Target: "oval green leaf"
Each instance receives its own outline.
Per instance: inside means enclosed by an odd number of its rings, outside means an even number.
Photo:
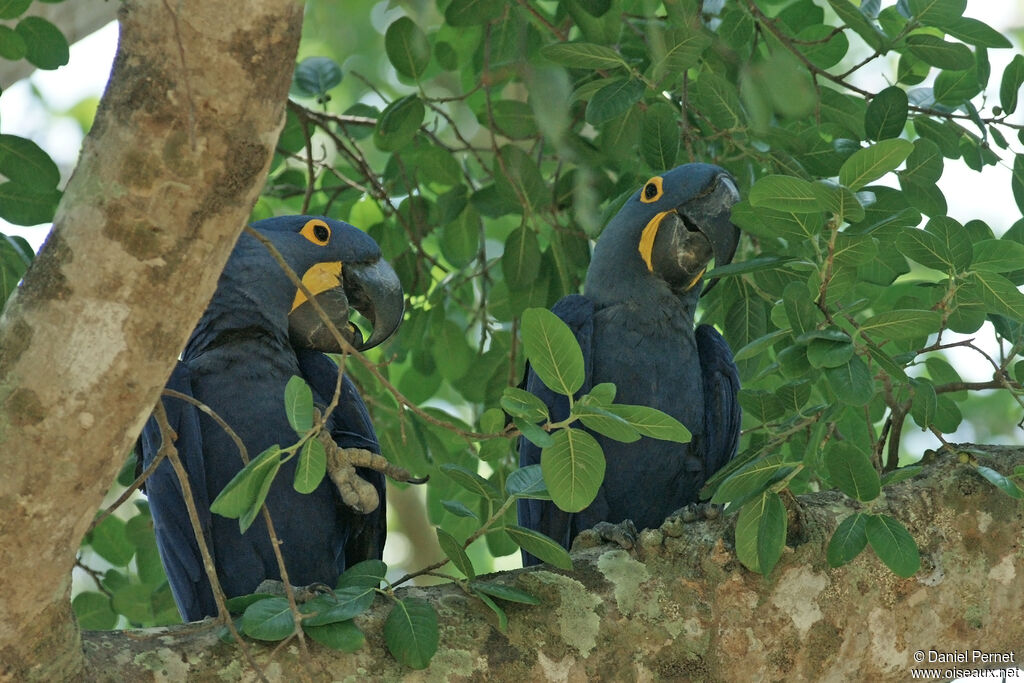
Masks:
[[[573,568],[572,562],[567,550],[550,538],[538,532],[516,525],[507,525],[503,530],[508,533],[509,537],[524,550],[546,563],[562,569],[569,570]]]
[[[880,480],[867,455],[847,442],[832,441],[826,449],[823,458],[830,480],[844,493],[852,498],[864,502],[872,500],[880,494]]]
[[[438,544],[442,550],[455,567],[465,576],[471,580],[475,578],[476,574],[471,561],[465,551],[462,544],[453,536],[442,528],[437,527],[436,531]]]
[[[300,453],[294,476],[293,487],[299,493],[308,494],[315,490],[323,479],[326,473],[326,467],[327,461],[325,448],[318,438],[311,438],[304,443]]]
[[[385,33],[385,51],[390,62],[397,72],[412,79],[418,79],[426,70],[431,58],[431,47],[426,35],[411,18],[403,16],[389,25]]]
[[[576,339],[569,327],[553,313],[545,309],[529,308],[522,315],[521,335],[526,354],[532,368],[544,384],[554,391],[569,396],[573,395],[582,387],[584,380],[584,365],[582,352]]]
[[[582,430],[569,427],[554,432],[552,445],[542,449],[541,466],[544,478],[553,501],[561,509],[568,512],[579,512],[594,500],[604,477],[606,463],[602,449],[593,436]]]
[[[920,559],[918,547],[913,538],[901,523],[886,515],[869,515],[866,524],[866,532],[867,540],[878,557],[896,574],[904,578],[908,578],[914,575],[920,567]]]
[[[857,512],[846,517],[838,526],[833,534],[828,546],[826,556],[830,567],[839,567],[851,561],[863,550],[867,543],[866,529],[867,515]]]
[[[385,621],[383,631],[388,650],[401,663],[413,669],[425,669],[437,650],[439,638],[437,614],[431,604],[421,598],[409,597],[397,602]]]

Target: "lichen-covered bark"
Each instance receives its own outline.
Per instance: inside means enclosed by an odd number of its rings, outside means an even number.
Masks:
[[[441,648],[427,671],[406,670],[386,653],[381,628],[390,606],[381,599],[359,622],[368,639],[358,654],[339,654],[311,644],[312,661],[305,664],[313,680],[505,681],[678,680],[850,680],[901,681],[911,678],[910,668],[952,667],[914,662],[915,651],[1002,653],[1020,662],[1024,652],[1024,549],[1021,544],[1024,515],[1021,505],[995,489],[955,456],[944,454],[915,479],[889,487],[877,508],[903,521],[922,547],[923,568],[909,580],[894,576],[868,549],[849,565],[833,570],[824,563],[825,546],[837,523],[856,508],[848,498],[832,493],[804,496],[790,506],[793,522],[786,553],[770,577],[750,573],[738,563],[731,545],[731,518],[673,529],[644,532],[637,555],[606,546],[575,553],[572,573],[540,567],[490,577],[536,594],[541,606],[507,605],[509,631],[502,634],[490,609],[452,585],[409,589],[410,593],[431,601],[440,614]],[[86,648],[96,680],[257,680],[234,646],[218,641],[214,628],[198,631],[193,627],[153,630],[144,640],[117,633],[86,633]],[[274,653],[271,647],[255,643],[252,652],[270,681],[294,680],[304,664],[295,644]],[[1024,449],[994,449],[984,463],[1005,472],[1024,462]]]
[[[302,5],[294,0],[250,0],[240,12],[238,3],[219,0],[127,0],[120,9],[121,39],[111,79],[48,240],[0,319],[0,567],[5,568],[0,591],[0,680],[72,680],[85,663],[68,601],[70,574],[80,539],[169,374],[177,354],[212,293],[220,271],[262,185],[281,123],[301,27]]]

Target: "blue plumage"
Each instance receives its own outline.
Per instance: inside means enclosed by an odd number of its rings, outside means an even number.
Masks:
[[[338,351],[320,333],[304,299],[264,246],[249,234],[243,234],[229,259],[212,300],[193,333],[167,386],[209,405],[240,436],[251,459],[271,445],[289,446],[298,439],[285,414],[284,390],[292,375],[303,377],[312,388],[315,403],[324,409],[334,392],[338,366],[320,351]],[[359,349],[378,343],[396,329],[402,314],[401,289],[395,274],[381,259],[379,248],[369,236],[341,221],[307,216],[288,216],[253,223],[253,227],[272,242],[292,268],[303,278],[335,323]],[[378,492],[382,505],[364,516],[346,507],[328,477],[310,494],[298,494],[292,485],[297,458],[282,466],[266,498],[292,585],[334,584],[348,564],[381,556],[385,533],[383,474],[359,470]],[[187,471],[205,535],[227,597],[250,593],[265,579],[281,579],[262,515],[241,535],[237,520],[210,513],[209,505],[243,466],[236,444],[210,417],[178,398],[162,398],[172,427],[177,433],[176,447]],[[169,462],[162,463],[146,483],[158,545],[178,607],[185,621],[216,614],[216,608],[176,476]],[[367,411],[352,382],[345,376],[340,402],[328,418],[328,429],[339,446],[381,451]],[[149,420],[139,441],[146,466],[158,452],[161,437],[154,419]],[[350,308],[358,308],[375,325],[368,342],[346,321]]]
[[[702,275],[713,255],[719,266],[732,260],[739,234],[729,221],[729,208],[738,199],[733,181],[723,169],[707,164],[687,164],[652,179],[628,199],[600,236],[588,271],[583,295],[572,294],[558,301],[551,310],[569,326],[582,347],[585,369],[584,394],[598,383],[611,382],[617,386],[616,403],[647,405],[675,417],[693,433],[692,441],[685,445],[644,437],[634,443],[623,443],[595,434],[606,455],[606,476],[594,502],[573,515],[546,501],[520,500],[519,523],[548,535],[567,548],[578,533],[602,521],[617,523],[630,518],[638,528],[656,528],[671,513],[698,500],[699,488],[736,453],[740,426],[739,379],[730,349],[720,334],[708,325],[693,326]],[[544,401],[554,422],[568,417],[568,400],[546,388],[533,371],[527,371],[526,388]],[[522,438],[519,463],[523,466],[540,463],[540,448]],[[534,564],[538,560],[524,552],[524,564]]]

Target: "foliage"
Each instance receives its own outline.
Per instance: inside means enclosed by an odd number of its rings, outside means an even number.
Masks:
[[[916,544],[897,519],[876,509],[886,486],[917,473],[901,466],[900,446],[907,419],[945,445],[982,389],[996,389],[1018,413],[1024,378],[1024,220],[1006,226],[951,219],[938,181],[948,163],[979,171],[1000,162],[1013,168],[1011,188],[992,188],[1024,209],[1024,137],[1009,117],[1017,110],[1024,58],[1015,56],[990,90],[989,51],[1010,48],[1008,39],[979,20],[963,17],[965,0],[824,0],[665,1],[631,0],[495,3],[397,3],[375,18],[376,34],[351,17],[370,16],[371,3],[311,3],[288,115],[266,188],[252,218],[289,213],[326,214],[366,229],[381,245],[408,292],[407,318],[395,340],[370,354],[380,378],[352,358],[346,365],[372,409],[385,456],[417,475],[430,475],[426,506],[451,573],[507,623],[495,598],[526,602],[532,599],[476,577],[482,565],[522,548],[558,567],[571,564],[561,546],[514,523],[513,504],[518,497],[550,498],[569,511],[587,505],[603,475],[603,455],[588,430],[626,441],[644,434],[686,441],[681,425],[652,426],[641,408],[616,405],[609,384],[577,397],[582,369],[573,341],[544,309],[581,286],[593,240],[624,199],[650,176],[689,160],[719,163],[736,177],[744,200],[733,208],[733,221],[746,233],[735,263],[709,273],[721,283],[702,301],[701,318],[721,328],[740,366],[745,431],[737,459],[710,481],[704,493],[737,513],[736,551],[748,569],[769,573],[783,550],[788,494],[834,488],[864,505],[836,529],[826,558],[833,567],[850,561],[867,546],[898,575],[911,576],[920,565]],[[28,141],[0,135],[0,216],[49,221],[57,197],[52,167]],[[414,599],[406,599],[386,630],[405,645],[391,650],[410,666],[425,665],[436,646],[436,623]],[[518,388],[527,356],[547,386],[571,397],[575,424],[550,424],[544,406]],[[132,624],[167,614],[156,587],[141,577],[144,549],[119,543],[111,559],[98,526],[85,545],[119,568],[134,560],[153,607]],[[272,598],[255,604],[249,635],[287,637],[295,617]],[[264,478],[252,468],[222,505],[241,520],[255,516]],[[0,239],[0,294],[6,296],[31,258],[21,242]],[[974,351],[992,370],[992,381],[967,383],[941,353],[954,346]],[[340,620],[322,622],[319,641],[341,650],[362,641]],[[517,468],[514,437],[519,433],[545,449],[541,468]],[[979,474],[1012,497],[1021,498],[1021,476],[978,467]],[[75,608],[96,627],[113,625],[99,599],[78,597]],[[323,476],[315,455],[289,452],[307,459],[305,488]],[[17,56],[17,39],[0,29],[0,55]],[[972,341],[980,335],[994,337],[1000,352],[993,358]],[[107,585],[108,603],[118,610],[115,587]],[[282,450],[263,459],[279,465]],[[36,62],[54,64],[53,50]]]

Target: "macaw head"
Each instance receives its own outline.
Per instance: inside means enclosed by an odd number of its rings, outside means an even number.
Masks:
[[[404,306],[402,286],[394,270],[381,256],[380,248],[371,237],[348,223],[326,217],[297,215],[276,217],[254,222],[251,226],[274,245],[339,331],[356,350],[364,350],[380,344],[392,335],[402,321]],[[277,299],[288,298],[288,337],[294,346],[328,352],[342,352],[341,348],[302,290],[295,287],[272,258],[265,246],[243,233],[236,253],[247,242],[242,253],[260,262],[257,273],[248,275],[254,287],[274,288]],[[348,318],[353,310],[358,311],[373,327],[366,339],[361,329]]]
[[[699,283],[713,257],[718,267],[730,263],[737,247],[740,231],[730,222],[730,209],[740,199],[734,180],[725,169],[709,164],[693,163],[679,166],[663,174],[651,178],[627,200],[603,231],[596,245],[587,278],[586,292],[614,289],[625,291],[626,283],[642,282],[652,277],[662,281],[676,294],[690,293]]]

